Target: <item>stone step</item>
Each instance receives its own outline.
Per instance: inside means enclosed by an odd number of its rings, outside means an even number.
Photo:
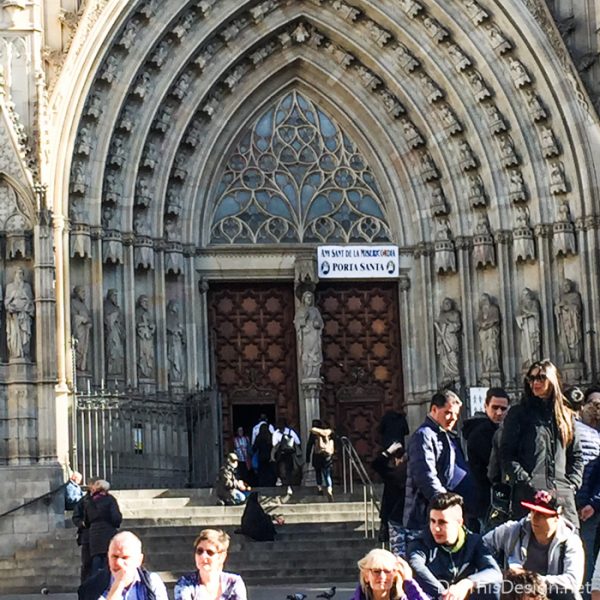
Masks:
[[[300,585],[308,581],[326,584],[332,581],[356,581],[356,561],[378,543],[364,537],[364,505],[360,496],[337,494],[335,503],[326,502],[312,490],[300,490],[291,496],[281,496],[281,487],[261,491],[261,503],[269,514],[283,515],[286,524],[277,527],[278,535],[275,542],[256,542],[234,532],[239,527],[244,506],[216,506],[211,490],[131,490],[115,492],[125,518],[121,529],[133,530],[143,541],[147,567],[162,573],[170,588],[182,574],[194,569],[192,547],[193,541],[201,529],[212,526],[225,529],[232,537],[226,569],[241,573],[248,585],[272,585],[274,581]],[[76,589],[79,576],[80,549],[75,544],[75,529],[64,527],[38,541],[36,547],[18,551],[13,560],[0,560],[0,589],[5,593],[38,593],[43,586],[54,592],[71,592]]]

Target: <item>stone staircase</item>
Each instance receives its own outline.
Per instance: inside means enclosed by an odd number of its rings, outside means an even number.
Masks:
[[[225,529],[232,538],[226,569],[241,574],[249,586],[271,585],[279,583],[322,583],[356,581],[357,573],[356,561],[378,542],[364,537],[364,508],[362,497],[338,494],[333,504],[303,488],[290,497],[281,495],[281,488],[259,490],[261,503],[268,513],[285,517],[285,525],[277,527],[278,534],[275,542],[256,542],[233,532],[239,527],[243,508],[217,506],[210,490],[131,490],[115,492],[124,517],[122,528],[134,531],[142,539],[146,567],[159,573],[170,588],[181,574],[194,569],[193,540],[203,527],[217,527]],[[0,590],[4,593],[39,593],[43,587],[53,592],[71,592],[76,590],[79,580],[79,550],[75,542],[75,530],[67,520],[66,527],[39,541],[35,547],[18,551],[12,559],[0,560]]]

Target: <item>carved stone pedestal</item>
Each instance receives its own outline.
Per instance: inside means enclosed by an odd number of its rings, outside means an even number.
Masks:
[[[481,382],[489,387],[502,387],[502,375],[498,370],[493,372],[486,372],[482,374]]]
[[[300,424],[304,452],[307,443],[312,421],[320,418],[320,394],[322,386],[322,378],[308,378],[301,381]],[[303,481],[304,486],[316,486],[316,481],[314,471],[311,464],[306,464],[306,474]]]

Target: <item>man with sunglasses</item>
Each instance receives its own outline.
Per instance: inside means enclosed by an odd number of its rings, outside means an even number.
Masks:
[[[108,563],[109,569],[102,570],[85,581],[78,589],[78,600],[168,600],[167,592],[164,584],[158,574],[146,571],[142,566],[143,559],[142,546],[140,539],[130,531],[122,531],[114,536],[110,543],[108,551]]]
[[[502,388],[490,387],[486,394],[484,406],[485,415],[474,417],[466,421],[462,429],[462,435],[466,441],[467,457],[470,469],[474,479],[477,490],[477,501],[475,507],[475,514],[482,526],[490,504],[491,488],[487,473],[492,449],[492,441],[495,434],[505,417],[509,407],[510,399],[506,391]]]

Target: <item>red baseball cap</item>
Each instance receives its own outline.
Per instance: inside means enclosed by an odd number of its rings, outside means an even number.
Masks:
[[[533,502],[527,501],[522,501],[521,504],[524,508],[551,516],[557,516],[561,514],[563,508],[559,505],[555,496],[544,490],[540,490],[535,495]]]

